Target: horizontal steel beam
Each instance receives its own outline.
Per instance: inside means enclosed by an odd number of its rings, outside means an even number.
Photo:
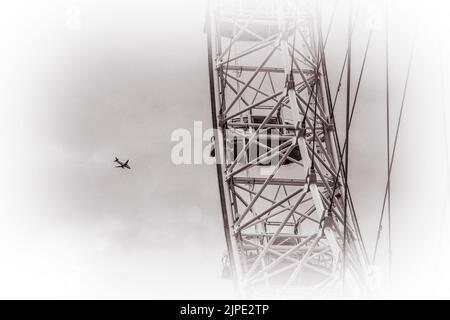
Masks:
[[[306,179],[295,179],[277,178],[273,178],[269,184],[270,185],[275,185],[296,186],[303,186],[307,184]],[[253,184],[258,185],[263,184],[266,180],[265,178],[261,178],[241,177],[234,177],[233,179],[233,183],[236,184]],[[320,181],[315,182],[319,187],[324,186],[324,183]]]
[[[247,128],[251,127],[253,128],[257,128],[262,124],[256,123],[234,122],[227,122],[227,126],[231,128]],[[261,127],[263,128],[274,129],[283,129],[294,130],[295,126],[294,125],[284,124],[272,124],[268,123]],[[329,127],[324,128],[322,125],[316,125],[316,131],[327,130]],[[290,136],[291,138],[295,135],[291,134]],[[307,128],[308,131],[313,129],[311,129]]]
[[[233,65],[229,64],[225,69],[233,71],[247,72],[251,71],[255,71],[259,68],[257,66],[243,66]],[[284,68],[270,67],[262,67],[264,68],[260,68],[260,72],[281,73],[285,73],[285,72]],[[313,75],[315,74],[315,71],[311,69],[301,69],[301,70],[304,74]],[[301,72],[297,69],[292,69],[293,74],[294,73],[299,73]]]

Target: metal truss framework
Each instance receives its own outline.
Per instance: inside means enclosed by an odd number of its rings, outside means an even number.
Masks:
[[[346,184],[343,178],[339,145],[333,115],[333,107],[329,91],[319,9],[310,1],[227,1],[212,1],[209,9],[207,26],[213,123],[215,130],[215,150],[224,225],[231,272],[238,289],[243,293],[255,293],[264,288],[283,294],[299,287],[305,288],[296,292],[309,292],[308,287],[318,292],[337,286],[343,278],[359,284],[364,283],[367,258],[350,196],[344,197]]]

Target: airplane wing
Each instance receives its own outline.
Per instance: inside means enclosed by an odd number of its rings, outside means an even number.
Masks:
[[[124,164],[126,167],[128,164],[129,160],[127,160]]]

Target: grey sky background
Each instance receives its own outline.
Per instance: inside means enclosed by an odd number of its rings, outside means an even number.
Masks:
[[[205,9],[204,1],[50,1],[0,3],[0,103],[0,140],[4,167],[0,184],[0,248],[3,256],[0,268],[0,297],[168,298],[227,297],[232,296],[231,283],[220,280],[221,258],[225,250],[215,167],[206,165],[176,166],[170,162],[171,132],[179,127],[193,130],[194,120],[202,120],[206,129],[211,124],[205,35],[203,31]],[[409,283],[412,295],[449,295],[446,286],[430,291],[431,268],[437,268],[430,255],[448,251],[447,218],[443,214],[446,196],[446,155],[444,145],[442,94],[439,69],[448,77],[447,42],[442,43],[444,59],[440,60],[438,40],[443,40],[447,25],[437,26],[438,13],[444,16],[447,8],[442,1],[416,2],[398,0],[392,2],[391,64],[392,120],[397,118],[409,51],[418,12],[424,21],[417,38],[417,46],[392,184],[395,271],[399,285]],[[386,178],[384,68],[384,30],[375,30],[352,129],[350,185],[367,245],[372,252]],[[328,67],[334,89],[346,50],[346,6],[341,0],[327,49]],[[354,76],[356,81],[368,32],[365,24],[370,4],[361,1],[354,43]],[[80,29],[67,29],[67,20],[73,9],[80,10]],[[133,170],[124,171],[113,168],[114,156],[129,160]],[[386,237],[384,232],[379,266],[382,274],[385,267]],[[340,99],[338,109],[342,120],[344,101]],[[325,22],[332,2],[326,2]]]

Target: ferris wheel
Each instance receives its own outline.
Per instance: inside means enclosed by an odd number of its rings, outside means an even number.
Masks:
[[[345,142],[339,139],[335,118],[336,95],[332,94],[328,78],[325,51],[327,34],[322,31],[320,2],[314,1],[213,1],[209,7],[207,25],[212,120],[215,133],[213,153],[216,158],[218,181],[230,272],[239,293],[255,294],[266,288],[281,295],[302,288],[301,292],[319,292],[351,283],[362,291],[366,286],[370,260],[363,241],[347,180],[348,156],[348,130],[353,113],[354,101],[350,94],[350,80],[347,85]],[[348,80],[351,72],[351,35],[346,56]],[[352,18],[350,13],[349,36],[352,32]]]

